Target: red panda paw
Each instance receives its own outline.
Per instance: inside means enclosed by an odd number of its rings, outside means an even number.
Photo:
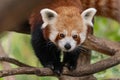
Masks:
[[[62,72],[63,68],[62,64],[61,63],[60,61],[59,63],[55,63],[54,66],[53,72],[58,76],[60,76]]]
[[[60,63],[62,62],[59,62],[55,63],[50,63],[43,66],[49,68],[58,76],[60,76],[62,72],[63,68],[62,64]]]
[[[54,69],[54,65],[52,64],[48,64],[43,67],[45,67],[49,68],[53,70]]]
[[[76,64],[69,64],[71,65],[67,66],[70,71],[72,71],[76,69]]]

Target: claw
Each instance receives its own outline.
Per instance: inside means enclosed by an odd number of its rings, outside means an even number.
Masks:
[[[54,73],[58,76],[60,76],[62,72],[63,68],[62,64],[60,63],[56,63],[52,64],[50,63],[43,66],[46,67],[47,67],[51,69],[51,71],[52,69]]]
[[[69,66],[68,65],[68,69],[71,71],[75,70],[76,68],[76,66],[71,66],[73,65]]]
[[[76,64],[73,64],[67,63],[65,66],[71,71],[75,70],[76,68]]]
[[[47,64],[43,66],[49,68],[53,70],[54,69],[54,65],[52,64]]]
[[[54,65],[54,69],[53,70],[56,75],[59,76],[61,75],[63,68],[62,64],[60,63],[58,63]]]
[[[61,71],[59,70],[53,70],[56,75],[59,76],[61,75]]]

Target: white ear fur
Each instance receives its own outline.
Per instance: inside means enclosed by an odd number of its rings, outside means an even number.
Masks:
[[[87,10],[83,11],[81,15],[86,25],[94,26],[93,25],[92,20],[94,16],[97,11],[95,8],[88,8],[90,9],[85,9]]]
[[[54,11],[50,9],[44,8],[46,9],[42,9],[40,12],[43,22],[44,22],[41,28],[45,28],[48,24],[52,24],[56,21],[57,15],[58,14]]]

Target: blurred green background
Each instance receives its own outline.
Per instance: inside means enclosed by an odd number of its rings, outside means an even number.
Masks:
[[[4,33],[4,34],[0,36],[1,38],[2,45],[4,48],[4,49],[9,56],[18,60],[27,64],[34,66],[38,66],[42,67],[41,66],[39,62],[34,54],[33,49],[32,49],[30,41],[31,37],[30,35],[21,34],[12,32],[8,33]],[[112,20],[104,18],[99,17],[95,17],[94,31],[94,35],[95,35],[102,38],[106,38],[113,41],[120,41],[120,25],[116,22]],[[97,78],[99,80],[107,79],[112,78],[120,78],[120,65],[116,66],[107,70],[94,74]],[[31,75],[19,75],[15,76],[16,78],[16,80],[57,80],[57,78],[51,77],[39,77]],[[107,58],[108,56],[103,55],[97,52],[95,52],[93,51],[91,63],[94,63],[100,60]],[[11,65],[12,67],[16,67],[15,65]],[[2,78],[0,78],[0,80],[5,80]]]

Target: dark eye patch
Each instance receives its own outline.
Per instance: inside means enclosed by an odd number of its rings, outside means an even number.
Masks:
[[[74,34],[72,37],[76,42],[77,40],[77,44],[80,44],[80,36],[78,34]]]
[[[56,42],[61,39],[64,38],[65,38],[66,35],[62,33],[58,33],[58,34],[55,40]]]

